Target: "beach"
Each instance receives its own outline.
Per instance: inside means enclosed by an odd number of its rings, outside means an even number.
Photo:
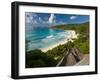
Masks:
[[[41,51],[46,52],[49,50],[53,49],[53,48],[66,43],[69,41],[73,42],[74,40],[72,39],[77,39],[78,38],[78,34],[75,34],[77,33],[73,30],[69,30],[70,33],[71,34],[62,41],[58,42],[57,43],[46,48],[40,48]]]

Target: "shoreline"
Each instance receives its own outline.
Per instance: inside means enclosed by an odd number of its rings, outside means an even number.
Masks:
[[[72,39],[77,39],[78,38],[78,34],[75,34],[77,33],[73,30],[68,30],[70,33],[70,35],[62,41],[57,43],[57,44],[49,46],[48,48],[40,48],[41,51],[46,52],[49,50],[51,50],[56,47],[63,44],[67,43],[69,41],[73,42],[74,40]]]

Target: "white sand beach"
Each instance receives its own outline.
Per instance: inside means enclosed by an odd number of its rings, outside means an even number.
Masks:
[[[67,43],[69,41],[73,41],[71,42],[75,41],[72,39],[77,39],[78,35],[79,34],[75,34],[77,33],[73,30],[69,30],[67,31],[71,33],[70,34],[67,38],[60,42],[56,42],[58,43],[54,45],[49,46],[51,47],[46,48],[42,48],[39,50],[43,50],[41,51],[45,52],[54,48],[54,47],[58,47],[56,46],[61,45]]]

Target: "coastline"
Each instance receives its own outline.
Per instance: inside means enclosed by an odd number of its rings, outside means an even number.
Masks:
[[[75,34],[77,33],[73,30],[68,30],[70,33],[70,35],[62,41],[57,43],[58,44],[51,45],[50,47],[46,48],[41,48],[40,50],[44,52],[48,52],[46,51],[51,50],[56,47],[63,44],[67,43],[69,41],[73,42],[74,40],[72,39],[77,39],[78,38],[78,34]]]

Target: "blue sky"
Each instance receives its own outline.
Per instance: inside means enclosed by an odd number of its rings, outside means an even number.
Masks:
[[[37,13],[29,12],[25,12],[25,23],[27,24],[31,24],[35,26],[46,26],[50,25],[50,26],[54,25],[67,24],[78,24],[82,23],[90,21],[89,20],[89,16],[88,15],[84,15],[72,14],[62,14],[48,13]]]

